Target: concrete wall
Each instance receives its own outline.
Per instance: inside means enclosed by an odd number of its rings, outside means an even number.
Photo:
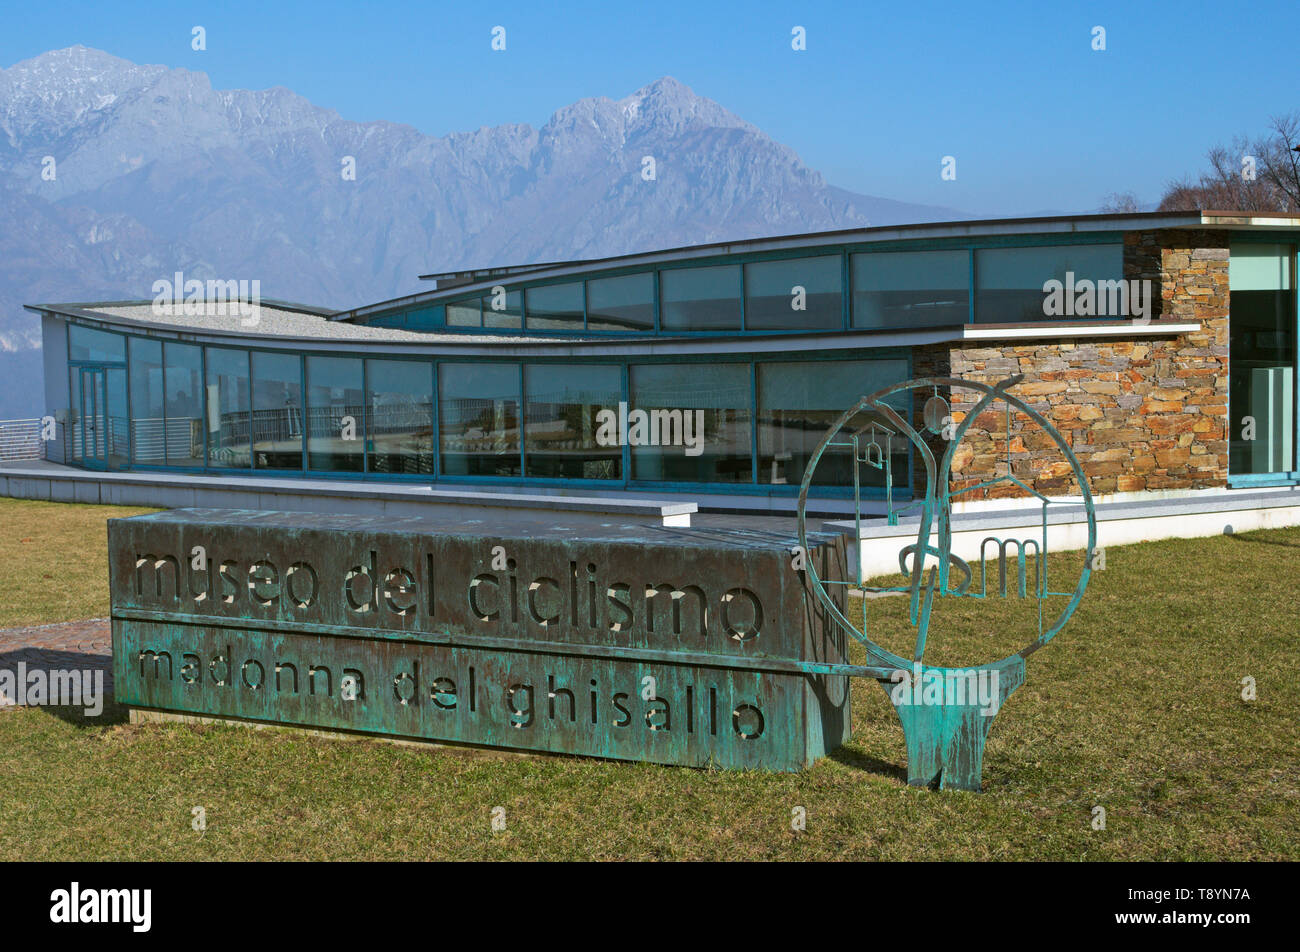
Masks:
[[[1300,525],[1300,488],[1282,488],[1255,492],[1221,490],[1165,499],[1113,504],[1096,507],[1097,548],[1168,539],[1204,537]],[[996,564],[997,546],[981,551],[987,538],[1033,540],[1042,545],[1041,510],[1024,506],[985,513],[972,511],[953,518],[950,552],[970,563],[978,578],[978,563],[984,553]],[[866,578],[898,573],[900,550],[917,541],[917,524],[910,522],[895,527],[874,523],[862,529],[859,554]],[[1050,552],[1077,551],[1088,547],[1088,527],[1080,506],[1069,512],[1049,514],[1046,549]],[[830,523],[834,527],[853,532],[852,522]],[[938,564],[935,556],[928,556],[926,566]],[[1007,549],[1014,564],[1015,547]],[[996,579],[996,565],[991,565]]]
[[[43,372],[44,379],[42,415],[54,415],[56,411],[70,409],[68,405],[70,401],[68,383],[66,321],[44,314],[41,319]],[[45,447],[45,458],[58,462],[65,462],[71,458],[70,429],[67,425],[61,424],[56,427],[56,439],[47,443]]]
[[[0,469],[0,496],[63,502],[168,508],[223,508],[310,512],[341,512],[393,516],[425,516],[544,521],[579,526],[628,522],[688,528],[698,507],[692,502],[657,500],[632,495],[622,498],[541,495],[460,489],[443,489],[406,485],[280,478],[247,478],[159,473],[97,473],[41,463]]]

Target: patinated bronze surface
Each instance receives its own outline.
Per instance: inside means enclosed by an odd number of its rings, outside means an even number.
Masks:
[[[855,545],[862,535],[861,466],[886,470],[885,487],[891,486],[892,440],[910,442],[928,477],[924,496],[898,508],[887,494],[888,521],[896,525],[900,514],[911,509],[919,514],[917,538],[898,551],[899,572],[911,578],[902,585],[872,585],[863,576],[861,558],[855,578],[821,579],[818,565],[809,566],[811,591],[840,629],[863,644],[868,662],[865,666],[827,666],[821,670],[876,678],[885,689],[902,723],[908,754],[908,781],[910,785],[980,791],[984,746],[995,715],[1026,678],[1025,659],[1054,638],[1072,617],[1087,587],[1096,550],[1096,518],[1086,475],[1068,443],[1046,418],[1009,391],[1023,381],[1019,375],[993,385],[954,378],[928,378],[906,381],[864,396],[833,423],[812,455],[801,485],[797,516],[801,538],[806,537],[808,494],[819,459],[832,446],[850,449],[854,465]],[[1026,632],[1024,648],[997,660],[966,668],[928,665],[925,657],[935,599],[1009,597],[1007,555],[1013,546],[1017,554],[1017,596],[1038,600],[1037,628]],[[1045,496],[1014,474],[1010,438],[1012,413],[1036,426],[1054,442],[1074,475],[1088,528],[1087,549],[1074,590],[1050,592],[1047,575],[1048,507],[1077,504]],[[1016,539],[984,538],[980,547],[980,587],[974,590],[972,566],[952,551],[952,508],[955,497],[997,485],[1013,486],[1041,506],[1038,538]],[[1007,440],[1005,470],[988,480],[953,492],[950,479],[956,448],[982,412],[1001,403]],[[840,609],[840,600],[847,588],[859,596],[893,594],[909,596],[909,621],[916,629],[915,647],[910,660],[885,648],[873,637],[871,613],[864,608],[859,626]],[[927,440],[889,403],[904,394],[913,406],[922,397],[922,425],[946,444],[938,462]],[[956,421],[942,392],[974,391],[980,398]],[[997,597],[989,595],[986,553],[997,552],[999,580]],[[1069,600],[1054,619],[1045,614],[1044,604],[1052,596]],[[1035,585],[1028,587],[1029,553],[1033,553]],[[866,423],[854,423],[865,410],[871,413]]]
[[[115,685],[119,702],[142,708],[433,740],[679,764],[788,770],[804,767],[848,739],[848,678],[815,669],[846,663],[844,633],[809,589],[794,535],[636,525],[577,530],[541,520],[504,525],[411,518],[191,509],[109,521]],[[837,534],[808,534],[807,557],[822,579],[845,579],[845,539]]]

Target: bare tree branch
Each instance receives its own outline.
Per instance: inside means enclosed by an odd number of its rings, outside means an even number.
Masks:
[[[1138,197],[1132,191],[1120,193],[1111,193],[1104,198],[1099,209],[1102,213],[1114,214],[1135,213],[1142,211]]]
[[[1293,213],[1300,212],[1300,142],[1300,113],[1272,118],[1269,131],[1252,143],[1245,136],[1236,136],[1228,146],[1214,146],[1206,152],[1208,168],[1195,179],[1172,181],[1167,185],[1158,207],[1162,210],[1200,210],[1213,209]]]

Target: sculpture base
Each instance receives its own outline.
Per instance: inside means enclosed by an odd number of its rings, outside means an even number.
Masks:
[[[973,668],[943,668],[915,664],[911,670],[900,669],[891,680],[879,682],[891,699],[903,727],[908,754],[908,785],[975,791],[981,790],[983,748],[994,717],[1014,690],[1025,682],[1025,661],[1017,655],[996,664]]]

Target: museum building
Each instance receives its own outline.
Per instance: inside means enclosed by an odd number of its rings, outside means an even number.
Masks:
[[[58,427],[45,458],[87,470],[184,473],[233,480],[255,476],[386,481],[550,494],[612,494],[698,501],[701,508],[791,512],[810,454],[832,421],[864,394],[915,377],[952,377],[989,382],[1024,375],[1010,391],[1042,412],[1070,442],[1097,496],[1145,496],[1297,484],[1296,251],[1300,218],[1208,211],[1060,217],[892,226],[702,245],[610,258],[423,275],[430,290],[342,311],[263,300],[256,308],[152,301],[26,305],[42,319],[46,410]],[[1006,465],[1047,496],[1072,494],[1073,478],[1045,444],[1020,436],[1016,419],[980,423],[954,459],[953,485],[976,485]],[[865,494],[883,497],[887,471],[895,501],[924,489],[925,475],[907,439],[890,442],[890,466],[863,475]],[[833,510],[852,496],[855,467],[845,447],[836,447],[817,466],[813,496]],[[962,397],[948,394],[954,419],[962,420]],[[897,406],[919,422],[921,408]]]

